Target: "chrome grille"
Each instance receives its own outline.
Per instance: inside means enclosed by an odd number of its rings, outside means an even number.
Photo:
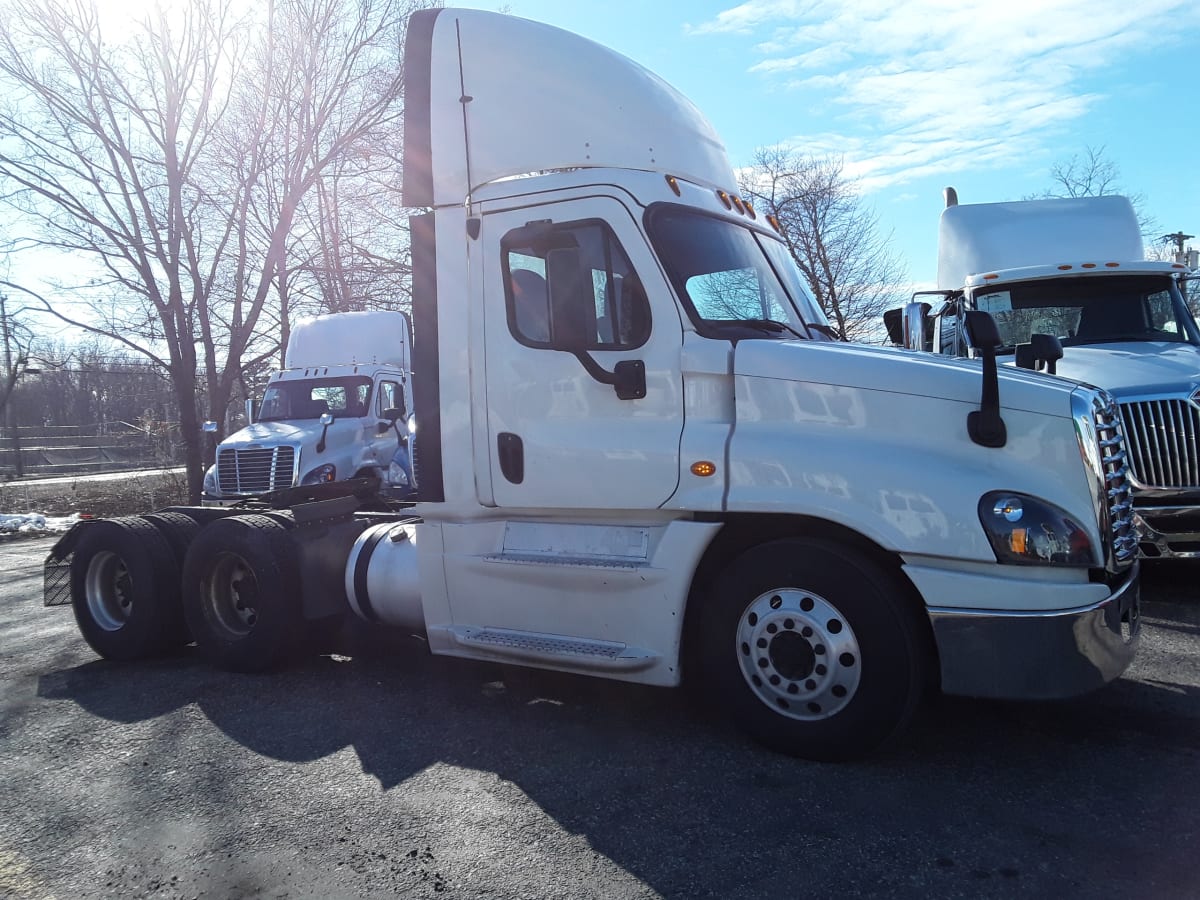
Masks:
[[[221,450],[218,455],[217,466],[218,483],[222,494],[258,494],[292,486],[294,478],[295,448],[291,446],[238,449],[230,448]]]
[[[1171,398],[1120,403],[1132,478],[1140,485],[1150,488],[1200,488],[1200,454],[1197,443],[1200,438],[1200,410],[1185,398]]]
[[[1121,416],[1115,403],[1105,395],[1092,406],[1107,506],[1108,522],[1112,534],[1114,560],[1120,564],[1132,562],[1139,551],[1133,520],[1132,490],[1129,478],[1130,472],[1123,443]]]

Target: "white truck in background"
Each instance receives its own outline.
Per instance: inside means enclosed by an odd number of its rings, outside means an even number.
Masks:
[[[608,49],[553,27],[479,10],[431,9],[410,18],[405,55],[404,205],[428,210],[412,218],[417,504],[384,513],[334,492],[285,507],[185,508],[79,526],[57,543],[46,563],[46,604],[70,601],[83,635],[102,657],[133,659],[190,639],[215,664],[246,671],[276,666],[297,651],[310,624],[343,612],[425,634],[431,652],[664,686],[688,683],[768,747],[821,760],[868,753],[901,731],[929,689],[982,697],[1043,698],[1079,695],[1121,675],[1138,646],[1138,578],[1117,412],[1103,390],[983,361],[944,359],[834,341],[772,221],[736,195],[736,178],[717,134],[693,104],[649,71]],[[995,325],[982,313],[967,320],[976,342],[994,347]]]
[[[390,311],[362,311],[306,318],[295,323],[285,350],[284,367],[271,374],[253,422],[222,440],[204,480],[202,500],[205,505],[228,506],[286,488],[320,485],[355,478],[378,476],[390,497],[403,498],[414,492],[409,454],[409,414],[412,409],[411,342],[409,321],[403,313]],[[206,430],[215,430],[215,423],[206,423]]]
[[[891,314],[893,339],[910,349],[924,349],[954,357],[974,356],[964,334],[965,315],[973,309],[991,313],[1001,333],[1000,360],[1019,367],[1049,369],[1059,375],[1103,387],[1117,402],[1124,429],[1141,556],[1150,559],[1200,559],[1200,332],[1180,288],[1188,270],[1182,263],[1146,261],[1137,216],[1126,197],[1110,196],[959,205],[951,187],[940,222],[936,305],[910,304],[903,317]],[[1047,361],[1039,347],[1050,345],[1061,359]]]

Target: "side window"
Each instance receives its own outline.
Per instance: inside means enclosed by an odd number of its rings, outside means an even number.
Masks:
[[[633,349],[645,343],[650,331],[649,305],[645,292],[624,251],[608,226],[598,220],[557,225],[529,226],[511,231],[502,241],[508,321],[513,334],[521,342],[534,347],[552,347],[551,311],[546,273],[546,256],[553,249],[569,248],[578,252],[581,267],[590,277],[590,289],[579,301],[588,305],[584,312],[588,332],[593,336],[589,349]]]

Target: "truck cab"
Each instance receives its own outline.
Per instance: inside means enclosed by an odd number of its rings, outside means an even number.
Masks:
[[[1146,558],[1200,559],[1200,331],[1181,290],[1186,270],[1181,264],[1146,260],[1135,211],[1125,197],[1110,196],[959,205],[956,196],[942,214],[939,232],[938,290],[927,308],[918,301],[910,308],[910,330],[895,333],[901,344],[954,357],[973,356],[964,333],[965,315],[973,309],[990,312],[1000,331],[999,360],[1011,366],[1044,370],[1104,388],[1116,399],[1124,427],[1141,554]],[[1039,359],[1033,347],[1047,336],[1056,339],[1063,355],[1055,361]]]
[[[216,450],[216,461],[206,474],[202,498],[204,505],[227,506],[285,488],[317,485],[366,476],[378,477],[387,496],[407,500],[415,490],[409,458],[411,397],[410,328],[404,313],[379,311],[344,313],[301,320],[294,326],[285,355],[285,367],[271,374],[253,422],[221,441]]]

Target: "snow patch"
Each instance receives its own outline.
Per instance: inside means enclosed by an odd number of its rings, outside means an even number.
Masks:
[[[54,517],[38,513],[28,513],[24,514],[0,514],[0,533],[15,534],[47,534],[64,532],[80,521],[80,517],[77,513],[69,516]]]

